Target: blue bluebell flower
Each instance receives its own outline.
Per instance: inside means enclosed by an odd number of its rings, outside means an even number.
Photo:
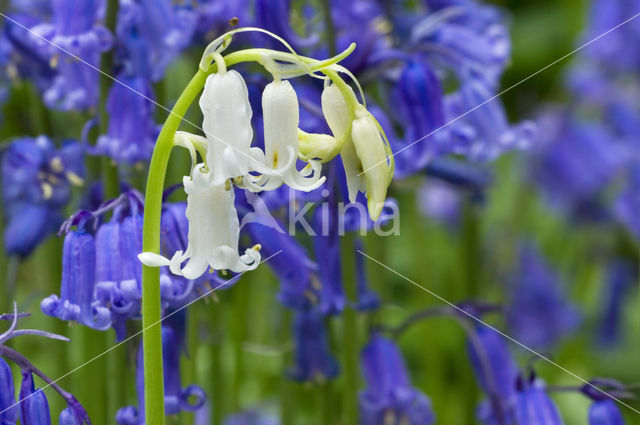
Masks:
[[[596,0],[590,4],[590,12],[588,28],[584,37],[587,42],[607,32],[607,39],[605,43],[593,43],[586,48],[583,54],[591,60],[617,72],[634,72],[640,64],[633,46],[640,40],[640,26],[634,20],[622,26],[619,25],[630,18],[629,14],[635,13],[640,6],[636,0],[626,1],[618,1]],[[614,31],[610,31],[616,26],[621,26]]]
[[[279,301],[286,307],[297,310],[308,309],[317,304],[320,296],[319,291],[320,284],[315,274],[317,266],[309,257],[305,249],[295,238],[284,232],[260,223],[252,223],[247,226],[253,242],[261,244],[261,253],[266,258],[271,258],[268,263],[280,281],[280,290],[278,296]]]
[[[514,412],[516,424],[521,425],[562,425],[564,424],[557,408],[546,392],[544,384],[533,377],[519,378],[518,391],[515,399],[514,408]]]
[[[98,86],[99,74],[84,62],[94,66],[98,65],[100,54],[112,46],[112,36],[106,28],[99,24],[101,4],[100,0],[87,0],[80,5],[74,0],[54,0],[52,4],[53,21],[49,29],[44,36],[51,41],[52,45],[45,46],[49,51],[51,62],[57,73],[52,82],[51,86],[45,90],[43,97],[46,104],[50,107],[62,110],[74,110],[94,107],[97,103],[99,93]],[[67,52],[58,50],[60,47]]]
[[[624,302],[629,291],[637,281],[637,270],[627,262],[617,261],[608,266],[607,276],[603,286],[601,298],[602,302],[600,316],[600,323],[597,336],[599,344],[605,347],[611,346],[615,344],[620,340],[622,328],[623,310]]]
[[[0,424],[4,425],[15,424],[18,417],[18,407],[9,408],[16,403],[15,396],[15,391],[12,372],[10,367],[4,359],[0,356],[0,413]]]
[[[483,2],[471,0],[454,1],[429,0],[425,2],[431,11],[424,19],[413,26],[411,40],[415,43],[424,43],[435,46],[425,48],[430,56],[456,72],[472,78],[480,78],[484,84],[495,89],[501,74],[508,62],[511,48],[509,34],[503,23],[503,19],[498,9]]]
[[[108,308],[111,313],[111,323],[119,340],[124,338],[126,330],[126,320],[135,317],[139,317],[141,298],[141,278],[137,259],[133,253],[136,247],[141,248],[141,242],[136,244],[138,235],[141,239],[141,216],[130,216],[122,218],[115,213],[113,219],[101,225],[96,234],[96,261],[95,265],[96,299],[104,308]],[[136,218],[139,223],[137,227],[132,229],[131,224]],[[125,219],[129,225],[125,227]]]
[[[296,313],[293,327],[295,350],[294,364],[290,371],[290,376],[297,381],[310,382],[322,382],[328,379],[335,378],[339,372],[339,368],[336,360],[331,353],[324,323],[325,317],[316,309],[308,311],[300,311]]]
[[[47,397],[42,389],[35,389],[32,373],[29,371],[23,371],[23,376],[20,393],[20,420],[23,425],[51,425],[50,411]]]
[[[536,134],[536,125],[532,122],[526,121],[513,125],[509,123],[502,103],[494,98],[495,94],[488,85],[481,81],[472,78],[461,83],[459,90],[447,96],[445,100],[445,118],[448,122],[452,122],[449,128],[453,153],[467,156],[471,161],[491,161],[507,151],[529,148]]]
[[[625,162],[624,151],[608,128],[596,122],[581,122],[559,110],[550,110],[538,120],[539,133],[532,163],[532,176],[553,205],[570,212],[575,207],[586,201],[596,199],[612,180]]]
[[[96,153],[108,156],[118,163],[126,163],[130,164],[140,161],[146,160],[150,157],[158,132],[158,128],[153,119],[153,105],[149,99],[153,97],[149,81],[142,77],[131,77],[119,74],[118,79],[123,84],[113,83],[108,96],[106,108],[109,115],[108,133],[98,138],[95,149]]]
[[[512,283],[509,289],[509,301],[506,313],[507,323],[515,338],[528,346],[538,348],[548,348],[557,344],[560,340],[576,330],[580,323],[580,314],[576,307],[569,301],[561,286],[557,276],[550,268],[538,250],[531,246],[524,246],[520,253],[519,267],[512,278]]]
[[[314,213],[313,222],[313,229],[316,234],[313,238],[314,251],[318,268],[318,274],[320,286],[320,299],[318,307],[322,314],[327,315],[339,314],[344,308],[346,301],[343,285],[341,269],[340,250],[340,239],[337,227],[330,228],[338,225],[336,216],[330,217],[330,214],[323,214],[322,208],[318,208]]]
[[[67,407],[60,412],[59,419],[59,425],[84,425],[84,423],[74,412],[72,408]]]
[[[516,383],[518,375],[517,365],[509,350],[508,345],[504,337],[494,330],[484,325],[475,326],[474,334],[469,336],[467,345],[473,370],[479,385],[488,398],[479,405],[476,413],[478,420],[487,425],[506,424],[513,423],[511,408],[516,392]]]
[[[255,20],[256,26],[263,28],[285,39],[294,49],[298,50],[314,46],[320,39],[317,34],[313,33],[305,38],[301,37],[294,31],[289,22],[290,18],[289,14],[292,10],[290,0],[255,0]]]
[[[31,2],[13,2],[11,6],[9,19],[4,20],[3,34],[11,46],[11,62],[7,64],[7,75],[31,81],[41,92],[50,86],[55,73],[50,66],[50,51],[47,43],[30,32],[29,28],[33,28],[36,33],[46,35],[51,32],[50,24],[43,24],[43,20],[50,18],[50,11],[42,11],[35,7],[29,7]]]
[[[165,414],[174,415],[184,411],[194,411],[200,409],[204,404],[206,396],[204,392],[200,387],[193,385],[183,388],[181,383],[180,366],[180,357],[184,349],[184,323],[179,320],[167,320],[162,324],[163,362],[165,401]],[[142,343],[138,351],[136,363],[136,388],[138,399],[138,406],[128,406],[120,409],[116,415],[116,420],[119,425],[141,425],[145,423],[144,414],[144,370],[142,360]]]
[[[94,304],[95,275],[96,250],[94,237],[90,234],[81,229],[69,232],[64,239],[61,288],[60,297],[52,295],[44,299],[41,303],[43,313],[67,321],[78,322],[93,329],[106,330],[111,326],[111,315],[108,309]]]
[[[23,138],[15,140],[2,153],[2,199],[4,203],[7,222],[4,235],[6,252],[24,257],[30,254],[37,245],[55,230],[60,221],[60,209],[67,204],[71,196],[71,185],[81,185],[84,172],[82,147],[76,142],[66,143],[61,149],[56,149],[51,141],[45,136],[34,138]]]
[[[168,65],[189,45],[197,23],[197,15],[191,8],[169,0],[142,0],[138,1],[128,0],[122,2],[119,14],[117,33],[124,50],[117,55],[125,62],[125,69],[128,68],[129,75],[135,75],[156,81],[162,78]]]
[[[609,399],[595,401],[590,407],[588,416],[589,418],[589,425],[624,425],[625,423],[624,419],[619,409],[614,400]]]
[[[405,129],[403,141],[393,147],[396,153],[397,171],[399,177],[411,174],[424,168],[429,161],[450,151],[448,133],[446,129],[434,132],[445,124],[443,87],[435,71],[427,62],[415,58],[407,61],[392,92],[392,98],[399,121]],[[426,136],[424,140],[417,141]]]
[[[359,398],[361,425],[384,425],[388,424],[427,425],[435,423],[435,416],[431,408],[431,403],[428,397],[412,386],[400,350],[393,342],[376,333],[362,351],[362,364],[364,376],[368,387],[360,393]]]

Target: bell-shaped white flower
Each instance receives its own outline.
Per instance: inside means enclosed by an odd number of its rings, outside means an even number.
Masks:
[[[265,148],[264,169],[257,170],[265,174],[263,180],[269,180],[262,186],[266,190],[271,190],[284,183],[296,190],[309,191],[317,188],[326,180],[321,175],[321,165],[319,161],[310,160],[308,165],[301,170],[297,170],[298,147],[299,104],[296,92],[287,80],[276,80],[265,87],[262,98],[264,136]]]
[[[189,223],[188,236],[188,246],[186,252],[179,251],[169,260],[157,254],[149,253],[140,254],[139,258],[147,266],[162,266],[169,265],[171,270],[174,274],[181,275],[188,279],[196,279],[206,272],[209,267],[220,270],[228,270],[238,273],[257,268],[260,261],[260,254],[256,247],[247,249],[244,255],[238,254],[239,230],[239,222],[234,204],[235,195],[232,187],[225,184],[216,184],[212,171],[204,172],[204,164],[199,164],[194,168],[191,178],[184,177],[184,187],[188,196],[187,201],[186,215]],[[186,266],[181,265],[187,260]]]
[[[329,85],[322,92],[322,105],[323,113],[328,124],[336,138],[346,137],[340,151],[346,176],[350,202],[355,202],[358,192],[366,193],[369,213],[372,220],[377,220],[381,213],[386,197],[386,193],[393,174],[393,159],[381,128],[373,116],[363,105],[356,102],[353,115],[340,89],[334,85]]]
[[[372,220],[377,220],[381,213],[386,197],[387,190],[393,174],[392,160],[389,159],[384,139],[374,117],[362,105],[358,105],[352,125],[352,139],[355,152],[362,168],[360,172],[365,181],[368,211]]]
[[[345,133],[350,132],[352,123],[352,116],[346,101],[339,88],[334,85],[331,85],[324,88],[321,97],[322,110],[325,118],[332,132],[336,138],[344,137]],[[349,201],[353,203],[356,201],[357,193],[366,191],[366,184],[361,161],[358,157],[353,142],[352,138],[349,134],[340,151],[340,155],[342,160],[345,171],[348,189]]]
[[[208,147],[206,160],[209,168],[213,173],[213,184],[218,185],[222,184],[229,179],[248,175],[251,167],[252,159],[257,154],[258,148],[250,148],[253,136],[253,132],[251,124],[252,111],[248,96],[248,89],[242,76],[235,70],[225,70],[208,76],[199,104],[204,117],[203,127],[207,140]]]

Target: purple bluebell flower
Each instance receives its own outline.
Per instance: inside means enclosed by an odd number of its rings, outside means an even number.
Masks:
[[[562,288],[557,276],[549,266],[538,250],[531,246],[524,246],[521,250],[518,270],[512,278],[512,284],[509,290],[509,301],[506,313],[507,322],[515,338],[528,346],[538,348],[548,348],[554,346],[563,338],[577,329],[581,321],[579,311],[568,299]]]
[[[31,371],[23,371],[23,376],[20,393],[20,420],[22,425],[51,425],[51,421],[48,401],[43,389],[35,389],[33,378]]]
[[[84,424],[82,420],[78,418],[71,408],[68,407],[61,411],[59,417],[59,425],[82,425]]]
[[[142,0],[138,1],[128,0],[122,2],[117,30],[118,36],[123,42],[124,52],[117,55],[122,57],[131,75],[137,75],[157,82],[162,78],[168,65],[188,46],[194,32],[197,20],[197,15],[191,8],[168,0]]]
[[[5,425],[15,424],[18,417],[18,408],[17,406],[10,408],[16,403],[15,396],[15,391],[12,372],[10,367],[4,359],[0,356],[0,413],[0,424]]]
[[[184,349],[184,327],[182,321],[168,320],[162,325],[163,362],[165,401],[165,414],[174,415],[184,411],[195,411],[203,406],[206,398],[204,391],[194,384],[182,389],[180,374],[180,356]],[[128,406],[120,409],[116,415],[116,420],[119,425],[141,425],[145,423],[144,416],[144,370],[142,360],[142,344],[138,352],[136,364],[136,387],[138,399],[138,406]]]
[[[395,147],[398,174],[400,177],[411,174],[424,168],[432,158],[448,153],[450,143],[445,129],[432,133],[445,124],[443,89],[434,69],[426,62],[416,58],[408,61],[404,67],[392,92],[392,98],[400,122],[406,129],[403,142],[399,143]],[[424,140],[417,141],[427,136]]]
[[[328,379],[335,378],[339,372],[339,368],[337,362],[331,353],[324,323],[325,317],[316,309],[308,311],[300,311],[296,313],[293,327],[295,346],[295,350],[294,365],[290,371],[290,376],[297,381],[308,382],[322,382]]]
[[[112,323],[118,340],[122,340],[125,336],[127,319],[139,316],[141,294],[139,287],[141,276],[136,273],[136,269],[137,258],[131,256],[128,248],[130,239],[126,233],[132,229],[125,228],[124,223],[114,213],[114,218],[110,221],[101,225],[96,234],[96,261],[95,265],[96,297],[98,303],[111,311]],[[133,239],[141,233],[134,230]],[[127,217],[130,223],[131,218]]]
[[[471,79],[462,82],[459,90],[447,96],[445,100],[446,120],[451,123],[450,129],[452,148],[453,153],[467,156],[471,161],[492,161],[505,152],[518,149],[524,149],[530,146],[536,133],[536,126],[528,120],[512,126],[508,121],[504,107],[498,99],[494,99],[495,93],[483,82],[476,79]]]
[[[474,0],[451,1],[427,0],[427,6],[433,11],[427,14],[425,18],[414,25],[411,36],[412,43],[426,44],[426,52],[435,60],[458,73],[463,74],[465,79],[469,76],[480,78],[484,83],[493,88],[497,86],[501,74],[509,60],[511,48],[509,34],[503,23],[501,15],[497,8]]]
[[[266,258],[272,258],[268,263],[278,278],[280,283],[279,301],[286,307],[297,310],[308,309],[317,304],[320,296],[318,279],[314,274],[317,269],[316,264],[309,258],[305,248],[293,237],[286,233],[259,223],[250,223],[248,228],[253,241],[261,245],[261,253]]]
[[[340,240],[337,227],[337,217],[323,212],[323,208],[317,208],[314,213],[313,222],[313,229],[316,234],[313,238],[314,251],[318,268],[318,274],[320,286],[320,301],[318,307],[322,314],[327,315],[332,315],[339,314],[344,308],[346,302],[344,291],[341,271],[340,248]]]
[[[637,271],[628,263],[620,261],[616,261],[609,266],[601,297],[602,303],[600,317],[600,323],[598,333],[598,341],[601,346],[608,347],[614,345],[620,340],[620,335],[622,328],[623,308],[623,304],[629,291],[637,281]]]
[[[564,425],[557,408],[546,392],[544,384],[532,376],[519,379],[518,390],[515,400],[514,407],[514,413],[517,425]]]
[[[508,345],[504,337],[494,330],[484,325],[475,326],[474,335],[469,335],[467,346],[473,370],[479,385],[488,398],[479,405],[476,414],[480,422],[487,425],[503,425],[513,423],[511,407],[516,391],[516,383],[518,375],[517,365],[509,350]]]
[[[283,38],[297,50],[314,46],[319,40],[318,35],[313,33],[305,38],[299,36],[293,29],[289,22],[291,9],[291,0],[255,0],[255,14],[256,26],[266,29]]]
[[[640,10],[640,5],[637,0],[619,1],[596,0],[591,3],[590,17],[587,31],[585,35],[585,42],[607,33],[606,43],[593,43],[585,49],[584,55],[605,67],[618,72],[635,71],[640,63],[633,47],[640,39],[640,27],[636,21],[629,22],[625,25],[620,25]],[[616,26],[621,26],[616,31],[610,31]]]
[[[108,309],[94,305],[95,275],[95,265],[96,257],[94,236],[81,229],[69,232],[65,237],[63,252],[63,265],[60,297],[52,295],[44,299],[41,303],[43,313],[63,320],[77,322],[94,329],[107,330],[111,324],[111,315]]]
[[[594,201],[613,179],[625,161],[624,151],[608,128],[596,122],[580,122],[559,110],[550,110],[537,121],[540,129],[533,160],[531,162],[534,181],[539,185],[552,204],[570,212],[574,208],[587,201]]]
[[[84,170],[81,146],[75,142],[67,143],[60,149],[55,149],[52,142],[45,136],[34,138],[26,138],[18,139],[11,143],[2,154],[2,199],[5,205],[8,222],[4,232],[5,248],[8,254],[15,254],[23,257],[29,255],[38,244],[54,231],[60,220],[60,210],[71,198],[71,184],[81,185]]]
[[[362,364],[364,376],[368,387],[360,393],[359,398],[361,425],[383,425],[387,424],[428,425],[435,422],[435,416],[431,408],[431,403],[428,397],[412,386],[400,350],[393,342],[376,333],[362,351]]]
[[[98,84],[99,74],[84,62],[97,66],[101,52],[110,48],[112,43],[112,37],[108,30],[96,22],[100,21],[101,2],[97,0],[86,0],[80,6],[76,0],[54,0],[52,4],[53,18],[50,33],[44,37],[50,39],[53,44],[46,47],[50,50],[51,60],[57,72],[50,87],[43,94],[45,103],[50,107],[62,110],[86,109],[96,105],[98,98]],[[59,51],[58,47],[67,51]]]
[[[589,418],[589,425],[624,425],[625,423],[624,419],[619,409],[614,400],[609,399],[595,401],[590,407],[588,416]]]
[[[122,84],[114,83],[111,87],[107,101],[107,111],[110,117],[107,134],[99,136],[95,149],[96,153],[109,156],[118,163],[133,163],[146,160],[150,157],[158,132],[158,128],[153,119],[153,105],[147,98],[153,97],[150,85],[144,77],[129,77],[121,74],[118,78]]]

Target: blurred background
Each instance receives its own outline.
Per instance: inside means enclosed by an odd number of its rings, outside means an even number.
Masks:
[[[239,26],[262,26],[287,39],[302,54],[321,59],[355,41],[358,49],[343,64],[360,78],[372,111],[389,134],[398,169],[388,194],[399,206],[399,233],[385,236],[352,232],[340,240],[339,260],[328,265],[345,285],[362,278],[380,301],[371,309],[344,307],[322,318],[327,347],[340,371],[322,378],[299,373],[304,350],[316,352],[292,327],[299,313],[281,302],[282,273],[266,264],[245,275],[235,284],[189,306],[180,366],[182,385],[197,384],[207,395],[205,406],[193,413],[185,411],[169,416],[168,423],[293,424],[348,423],[349,389],[354,378],[359,391],[371,384],[359,365],[353,379],[353,352],[361,352],[375,331],[399,327],[413,314],[447,306],[428,290],[454,304],[491,305],[494,311],[481,318],[581,378],[609,377],[632,387],[640,381],[640,316],[638,291],[640,172],[638,159],[640,119],[640,20],[630,22],[575,53],[568,53],[640,13],[640,3],[628,0],[396,1],[355,0],[351,1],[120,1],[117,19],[109,21],[108,5],[96,0],[80,6],[71,1],[1,1],[0,76],[2,177],[4,248],[0,261],[0,312],[9,313],[12,299],[30,316],[20,326],[58,333],[72,339],[67,343],[29,336],[12,339],[9,344],[54,379],[115,345],[116,335],[42,314],[39,303],[51,294],[60,294],[64,237],[54,235],[63,218],[131,188],[143,191],[150,150],[167,111],[127,94],[114,94],[111,82],[76,60],[65,70],[66,58],[26,30],[51,38],[92,31],[98,26],[113,35],[78,49],[78,55],[170,108],[195,71],[206,43],[230,28],[229,19],[239,17]],[[453,315],[438,315],[414,322],[401,333],[387,333],[401,351],[412,387],[429,396],[436,424],[500,423],[482,420],[478,405],[486,396],[470,355],[468,331]],[[137,403],[135,358],[140,340],[137,336],[63,378],[59,384],[79,398],[95,424],[115,423],[117,409]],[[52,144],[40,156],[74,141],[83,152],[64,165],[83,178],[82,186],[69,179],[55,203],[33,176],[44,169],[28,150],[11,150],[17,140],[31,140],[45,134]],[[521,372],[530,368],[551,387],[581,387],[584,382],[512,342],[506,342]],[[587,424],[592,400],[578,390],[548,391],[566,424]],[[307,80],[293,83],[303,104],[300,127],[326,133],[326,125],[303,102],[320,105],[320,87]],[[269,79],[259,66],[240,66],[248,84],[255,115],[259,116],[259,93]],[[177,150],[172,157],[166,187],[180,183],[190,167],[188,154]],[[266,38],[240,34],[232,49],[257,45],[281,49]],[[53,418],[64,408],[64,400],[46,389]],[[626,424],[640,424],[640,414],[620,405]],[[312,239],[299,236],[298,241],[321,266]],[[125,323],[126,336],[141,328],[135,317]],[[194,105],[185,119],[200,124],[201,112]],[[398,273],[354,252],[361,242],[365,253]],[[472,113],[439,131],[440,126],[473,109]],[[185,201],[179,189],[170,196],[172,202]],[[436,129],[437,135],[402,150]],[[243,234],[243,245],[255,242],[255,235]],[[346,326],[352,326],[351,345],[346,340]],[[244,410],[255,416],[232,417]],[[199,132],[184,122],[185,131]],[[625,400],[639,410],[640,402]]]

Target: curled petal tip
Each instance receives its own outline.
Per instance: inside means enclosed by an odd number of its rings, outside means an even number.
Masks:
[[[170,260],[158,254],[150,252],[143,252],[138,255],[138,259],[142,262],[141,263],[149,267],[153,267],[168,266],[171,264]]]

